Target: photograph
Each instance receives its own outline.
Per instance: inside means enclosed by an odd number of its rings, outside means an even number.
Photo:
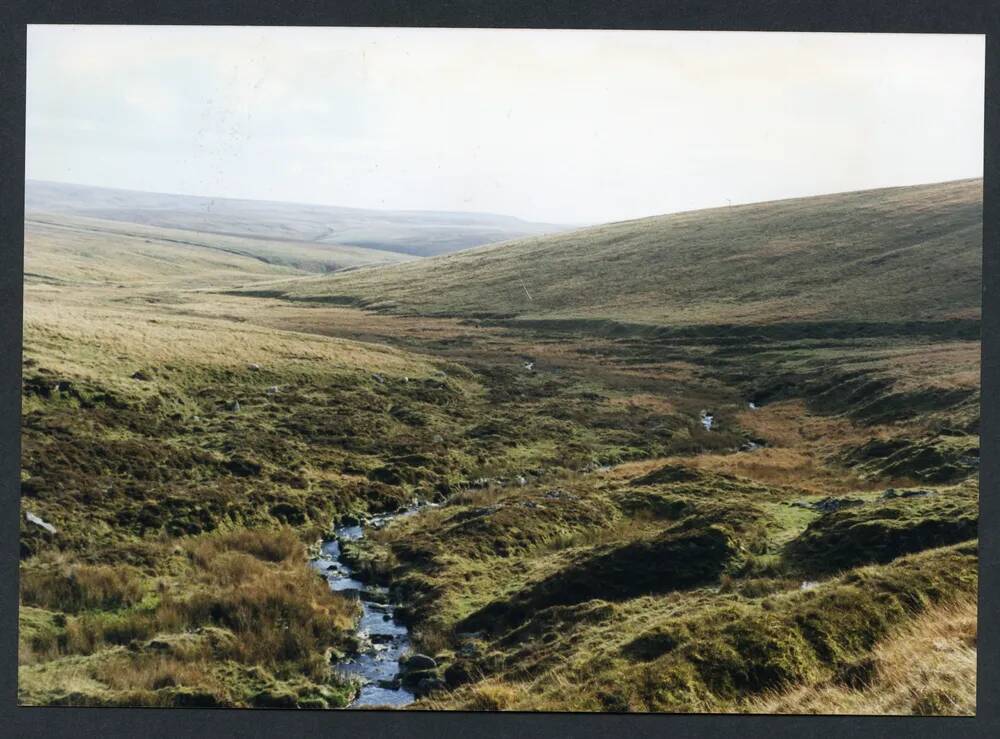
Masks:
[[[980,34],[304,26],[27,24],[16,695],[19,706],[668,714],[976,715],[986,35]]]

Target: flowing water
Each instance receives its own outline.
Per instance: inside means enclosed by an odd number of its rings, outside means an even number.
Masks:
[[[349,707],[388,705],[396,707],[406,705],[415,699],[413,692],[399,685],[399,659],[410,647],[409,629],[395,618],[396,605],[390,602],[389,593],[386,587],[364,582],[342,559],[341,542],[362,539],[366,527],[361,525],[345,525],[334,528],[334,538],[322,542],[320,555],[312,561],[312,566],[324,574],[332,590],[357,597],[363,612],[356,631],[362,646],[359,652],[337,663],[334,667],[342,674],[361,679],[363,684],[359,694]],[[367,522],[367,527],[380,528],[396,518],[412,515],[425,506],[415,503],[413,507],[397,513],[374,516]]]

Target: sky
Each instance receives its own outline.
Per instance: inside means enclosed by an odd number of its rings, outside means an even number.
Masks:
[[[984,36],[964,35],[838,34],[711,32],[303,28],[32,25],[28,29],[26,171],[28,178],[160,192],[375,208],[495,212],[551,223],[590,224],[737,203],[983,176]]]

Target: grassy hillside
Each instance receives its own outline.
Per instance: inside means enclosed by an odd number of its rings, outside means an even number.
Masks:
[[[420,709],[974,713],[979,439],[979,182],[961,182],[667,216],[322,277],[303,271],[314,255],[304,245],[35,213],[26,225],[18,699],[21,704],[344,707],[360,687],[336,666],[377,646],[358,631],[359,605],[310,568],[307,559],[334,523],[366,524],[365,539],[341,543],[345,562],[398,606],[424,666],[396,676],[418,690]],[[387,524],[377,515],[398,511],[418,499],[437,504]],[[501,310],[512,274],[525,305]]]
[[[310,272],[327,272],[370,264],[396,263],[410,259],[409,255],[347,246],[277,242],[169,229],[88,218],[33,212],[25,220],[26,277],[30,280],[50,280],[114,281],[142,279],[151,281],[188,276],[214,284],[240,278],[251,280],[300,275]]]
[[[420,256],[445,253],[478,245],[531,235],[564,230],[561,226],[528,222],[509,216],[481,213],[375,210],[266,201],[215,198],[142,192],[30,180],[26,184],[26,210],[73,215],[174,229],[278,241],[302,242],[319,245],[348,245]]]
[[[611,224],[561,234],[497,244],[421,262],[303,281],[284,292],[294,298],[351,300],[377,309],[433,315],[467,315],[570,320],[594,319],[676,326],[692,324],[756,324],[783,322],[940,320],[979,317],[982,238],[982,180],[963,181],[831,195],[682,213]]]

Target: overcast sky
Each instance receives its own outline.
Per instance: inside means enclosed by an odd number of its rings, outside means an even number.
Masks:
[[[27,177],[162,192],[385,208],[488,211],[559,223],[594,223],[740,202],[982,176],[984,47],[983,36],[665,32],[57,26],[31,26],[28,37]]]

